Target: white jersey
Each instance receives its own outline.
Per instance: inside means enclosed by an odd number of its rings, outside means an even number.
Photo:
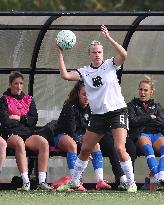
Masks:
[[[86,93],[88,98],[90,107],[92,112],[92,114],[102,114],[119,109],[124,108],[122,107],[127,107],[121,92],[121,88],[118,82],[118,79],[116,74],[116,70],[121,68],[113,64],[113,58],[105,60],[105,61],[101,66],[97,68],[93,68],[90,66],[84,66],[83,68],[79,68],[77,71],[80,73],[81,79],[82,80],[84,81]]]

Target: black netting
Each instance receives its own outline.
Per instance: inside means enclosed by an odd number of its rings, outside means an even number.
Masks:
[[[0,73],[4,74],[0,76],[1,84],[1,94],[8,85],[8,73],[12,70],[20,70],[27,75],[25,90],[34,96],[39,112],[39,125],[43,125],[52,119],[57,119],[64,101],[72,87],[73,83],[61,80],[59,73],[56,56],[55,45],[55,39],[58,32],[64,29],[72,29],[77,38],[77,42],[74,48],[64,51],[66,65],[68,69],[74,69],[90,63],[88,56],[88,44],[93,40],[97,40],[101,41],[104,47],[105,58],[112,57],[115,53],[113,49],[106,41],[99,31],[101,23],[107,25],[114,39],[121,44],[126,46],[128,50],[128,57],[123,67],[122,84],[122,88],[126,101],[130,100],[133,97],[136,90],[137,82],[148,70],[150,74],[157,73],[153,77],[157,83],[157,92],[154,97],[162,104],[164,104],[162,92],[163,83],[162,76],[157,72],[163,72],[163,66],[164,62],[163,53],[163,36],[164,29],[163,24],[163,13],[146,13],[142,12],[136,13],[112,13],[98,13],[93,15],[92,13],[65,13],[41,13],[33,12],[15,15],[14,13],[3,15],[1,12],[0,25]],[[31,77],[29,82],[30,74]]]
[[[38,36],[38,31],[24,30],[4,30],[0,30],[0,69],[3,68],[30,68],[30,65],[33,51],[37,36]]]

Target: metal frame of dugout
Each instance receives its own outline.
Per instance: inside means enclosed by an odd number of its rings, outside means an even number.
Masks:
[[[37,30],[39,31],[34,47],[31,57],[31,62],[29,68],[22,68],[21,72],[29,75],[28,93],[33,96],[33,87],[35,82],[34,78],[35,74],[59,74],[59,70],[54,68],[55,69],[49,68],[37,68],[36,65],[39,51],[43,40],[47,31],[50,30],[58,30],[69,29],[73,31],[99,31],[99,25],[51,25],[54,21],[63,16],[104,16],[102,17],[109,16],[121,16],[119,17],[128,16],[135,16],[135,20],[129,25],[106,25],[112,31],[125,31],[127,32],[123,41],[122,44],[125,49],[127,49],[129,45],[131,39],[133,35],[136,31],[164,31],[164,25],[139,25],[145,18],[153,16],[157,16],[164,17],[164,12],[155,12],[151,11],[145,12],[75,12],[77,11],[69,12],[21,12],[13,11],[11,12],[0,12],[0,16],[17,16],[21,17],[28,16],[50,16],[43,25],[10,25],[0,24],[0,30]],[[152,70],[124,70],[123,65],[121,69],[118,73],[118,78],[121,84],[121,78],[123,74],[145,74],[162,75],[164,74],[164,70],[158,70],[155,68]],[[13,68],[5,68],[1,67],[0,70],[0,74],[9,74],[13,69]],[[14,68],[15,71],[21,69],[19,68]],[[31,162],[33,162],[33,157]]]

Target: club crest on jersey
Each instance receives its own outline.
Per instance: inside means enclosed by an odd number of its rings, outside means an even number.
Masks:
[[[85,121],[86,119],[88,122],[89,119],[89,115],[87,114],[88,113],[84,114]]]
[[[93,84],[94,87],[98,87],[102,85],[103,85],[101,76],[97,76],[96,78],[92,78]]]

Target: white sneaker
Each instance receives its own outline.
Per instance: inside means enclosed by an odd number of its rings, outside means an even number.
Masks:
[[[126,187],[127,191],[128,192],[137,192],[137,187],[135,182],[131,183],[133,184],[127,185],[127,189]]]
[[[162,180],[159,181],[154,184],[155,188],[155,191],[164,191],[164,181]]]
[[[124,182],[120,182],[120,184],[118,186],[118,190],[123,191],[125,191],[127,188],[127,184]]]
[[[45,182],[40,183],[37,187],[37,191],[38,190],[50,191],[53,190],[53,187],[52,187]]]
[[[26,183],[24,183],[22,187],[17,189],[19,191],[30,191],[30,182]]]

